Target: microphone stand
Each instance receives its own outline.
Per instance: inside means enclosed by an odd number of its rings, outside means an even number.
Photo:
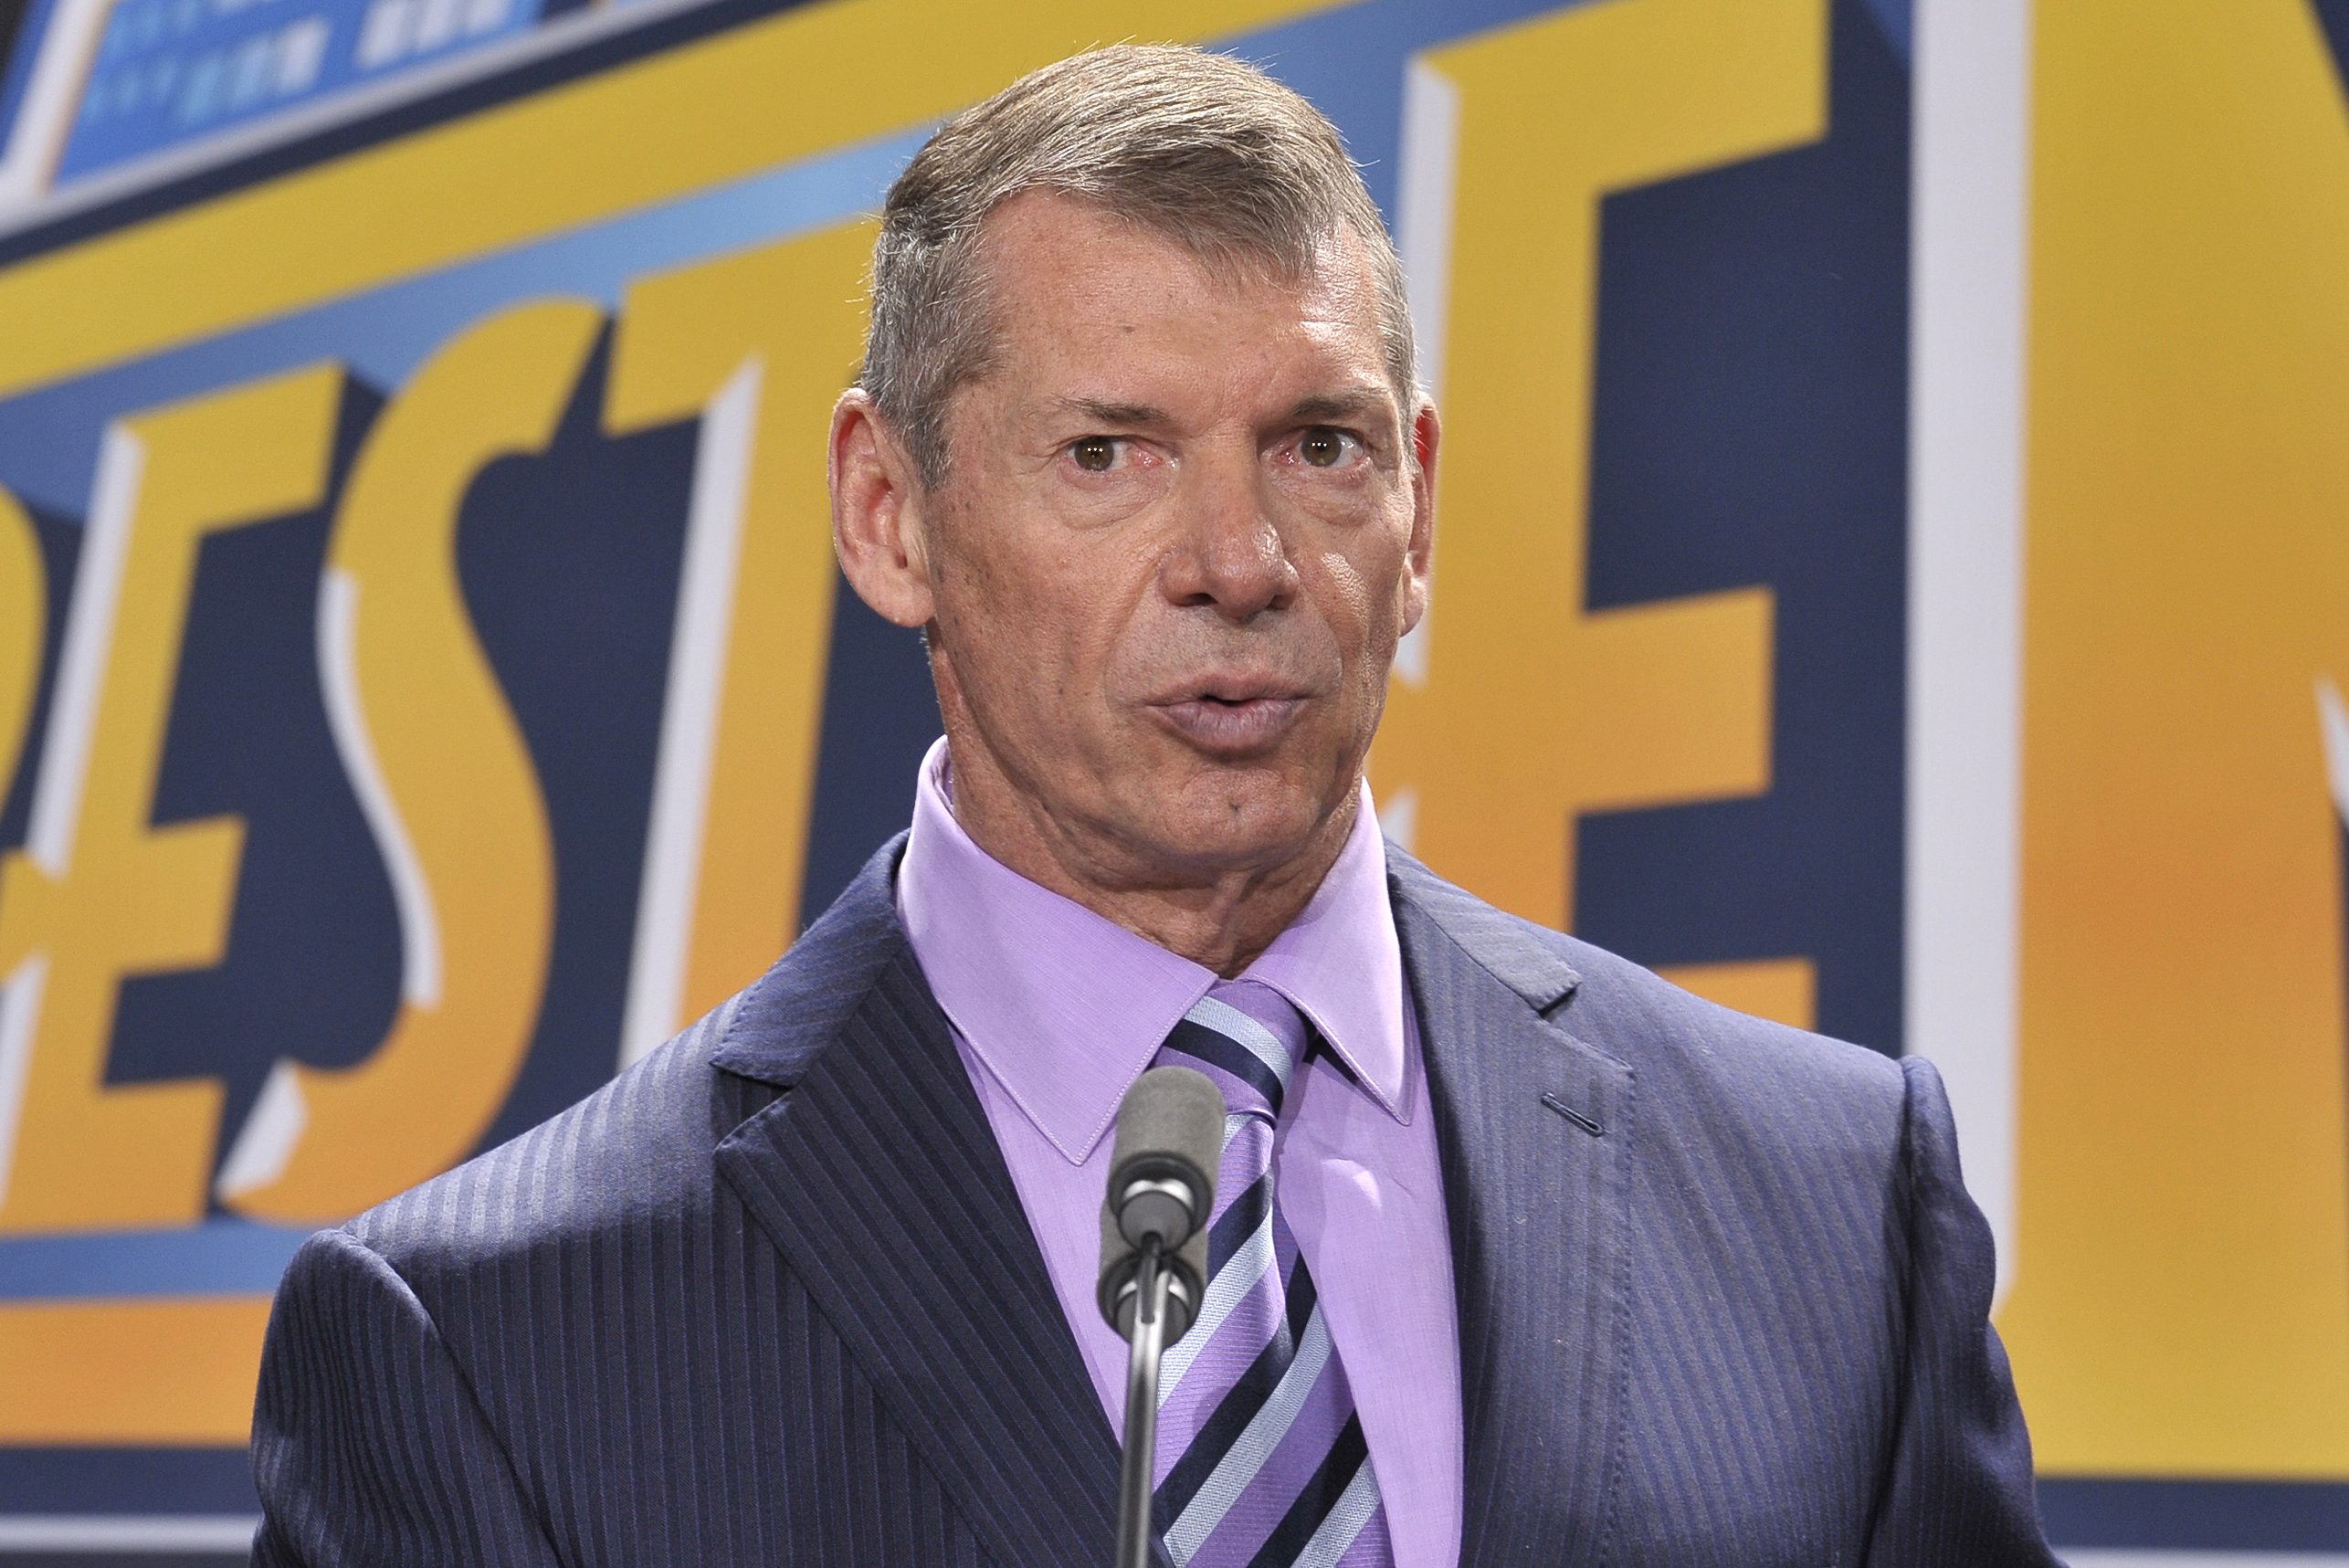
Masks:
[[[1153,1552],[1153,1478],[1159,1386],[1164,1346],[1185,1332],[1201,1304],[1208,1262],[1206,1223],[1213,1208],[1213,1181],[1227,1110],[1221,1092],[1206,1076],[1187,1068],[1170,1066],[1145,1070],[1127,1091],[1118,1110],[1118,1135],[1101,1215],[1102,1263],[1096,1295],[1103,1316],[1130,1343],[1115,1561],[1118,1568],[1152,1568],[1164,1558]]]
[[[1141,1250],[1127,1380],[1124,1442],[1120,1487],[1120,1516],[1116,1568],[1153,1568],[1152,1536],[1156,1408],[1170,1273],[1162,1266],[1162,1243],[1153,1235]]]

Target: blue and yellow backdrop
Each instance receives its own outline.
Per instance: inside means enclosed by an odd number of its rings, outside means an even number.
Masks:
[[[917,643],[866,613],[837,580],[825,528],[822,426],[858,356],[870,211],[930,125],[1041,61],[1123,37],[1203,40],[1263,62],[1336,118],[1397,230],[1448,432],[1431,616],[1405,647],[1372,773],[1389,832],[1491,900],[1617,948],[1730,1004],[1943,1063],[1960,1109],[1970,1182],[2002,1241],[2001,1326],[2033,1425],[2051,1531],[2086,1565],[2349,1552],[2349,0],[1019,0],[978,9],[931,0],[19,0],[0,7],[0,1549],[231,1551],[255,1509],[241,1448],[269,1292],[297,1240],[550,1115],[761,971],[904,816],[935,714]]]

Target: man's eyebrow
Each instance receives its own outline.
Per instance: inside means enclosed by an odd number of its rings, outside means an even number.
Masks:
[[[1173,423],[1173,416],[1156,405],[1079,395],[1054,397],[1042,405],[1042,411],[1052,417],[1073,417],[1105,427],[1160,427]],[[1291,421],[1356,420],[1385,412],[1391,395],[1385,387],[1364,386],[1308,396],[1291,406],[1288,416]]]
[[[1106,426],[1163,426],[1171,422],[1171,417],[1165,411],[1152,405],[1082,396],[1053,398],[1046,406],[1048,413],[1058,416],[1071,416]]]
[[[1348,391],[1318,395],[1302,399],[1290,409],[1290,416],[1292,420],[1318,420],[1359,419],[1368,415],[1383,412],[1390,395],[1385,388],[1359,387]]]

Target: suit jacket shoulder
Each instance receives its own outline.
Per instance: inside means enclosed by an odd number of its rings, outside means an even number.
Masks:
[[[1899,1063],[1877,1050],[1740,1013],[1701,998],[1639,965],[1585,942],[1500,910],[1444,880],[1406,852],[1388,847],[1397,900],[1407,900],[1536,1011],[1592,1047],[1619,1061],[1644,1085],[1643,1104],[1699,1116],[1719,1131],[1778,1142],[1784,1157],[1858,1155],[1880,1177],[1898,1155],[1905,1089]]]
[[[345,1227],[426,1295],[438,1279],[526,1253],[568,1247],[647,1225],[672,1226],[710,1206],[712,1150],[733,1130],[797,1081],[905,944],[901,931],[885,913],[890,851],[885,850],[845,895],[765,974],[576,1104],[512,1140],[356,1217]]]

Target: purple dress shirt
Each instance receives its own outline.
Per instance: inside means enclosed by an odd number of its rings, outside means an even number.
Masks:
[[[1396,1568],[1455,1568],[1464,1499],[1461,1396],[1451,1263],[1435,1132],[1387,890],[1384,847],[1365,785],[1354,831],[1308,906],[1245,973],[1284,994],[1319,1030],[1345,1068],[1318,1058],[1287,1094],[1274,1156],[1278,1200],[1313,1276],[1333,1342],[1344,1363],[1387,1514]],[[926,756],[895,895],[917,959],[943,1012],[1034,1230],[1045,1264],[1113,1431],[1122,1429],[1126,1346],[1094,1305],[1101,1205],[1116,1107],[1174,1026],[1217,976],[1013,871],[976,846],[953,815],[943,740]]]

